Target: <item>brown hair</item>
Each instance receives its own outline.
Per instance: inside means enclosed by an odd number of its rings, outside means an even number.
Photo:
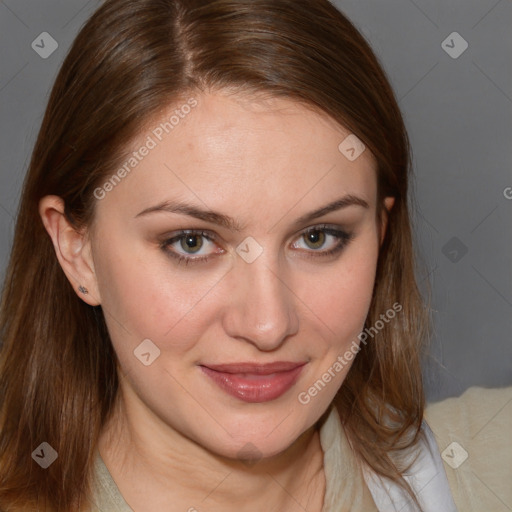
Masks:
[[[88,227],[94,218],[94,189],[116,170],[130,141],[139,134],[142,125],[185,94],[226,88],[297,100],[327,114],[359,137],[377,159],[379,202],[386,196],[396,197],[379,257],[373,298],[366,325],[369,329],[394,302],[403,306],[399,315],[380,330],[378,338],[363,347],[334,401],[357,456],[379,474],[390,478],[415,497],[402,476],[405,469],[392,454],[414,444],[420,431],[424,404],[419,358],[427,318],[415,280],[408,200],[409,146],[403,120],[389,82],[370,47],[353,25],[326,0],[106,0],[78,34],[55,82],[24,183],[11,256],[5,279],[0,312],[1,351],[0,356],[0,507],[10,510],[75,511],[89,504],[91,471],[98,436],[115,403],[118,389],[116,359],[100,307],[91,307],[78,298],[61,268],[37,210],[40,198],[54,193],[65,201],[66,215],[79,229]],[[30,453],[45,440],[60,454],[56,462],[44,471],[35,464]]]

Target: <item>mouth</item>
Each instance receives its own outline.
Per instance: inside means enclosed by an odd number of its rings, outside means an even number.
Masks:
[[[218,387],[228,394],[243,401],[251,403],[261,403],[277,399],[288,391],[295,383],[307,362],[274,362],[266,364],[242,363],[235,363],[219,365],[201,365],[200,367],[204,374],[210,378]]]

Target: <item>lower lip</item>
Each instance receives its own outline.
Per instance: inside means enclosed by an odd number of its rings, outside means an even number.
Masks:
[[[288,371],[278,372],[267,375],[254,375],[234,374],[215,371],[207,367],[201,366],[201,370],[213,380],[219,387],[232,396],[246,402],[255,403],[265,402],[277,399],[289,390],[296,382],[304,366],[302,365]]]

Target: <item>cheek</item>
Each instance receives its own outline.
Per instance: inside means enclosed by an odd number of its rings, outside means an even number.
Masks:
[[[172,350],[178,353],[187,350],[194,341],[203,324],[209,320],[207,315],[212,306],[205,308],[205,298],[222,276],[196,272],[177,266],[158,249],[149,251],[124,248],[113,243],[116,250],[104,250],[99,258],[96,270],[102,300],[102,304],[114,347],[123,351],[132,350],[144,339],[149,338],[159,347]],[[196,310],[201,310],[201,315],[196,315]]]
[[[309,327],[309,331],[316,342],[310,353],[314,363],[297,396],[299,403],[310,407],[310,414],[314,416],[321,414],[326,404],[331,402],[343,383],[357,355],[360,342],[358,338],[369,310],[373,293],[378,252],[378,244],[369,242],[346,254],[331,272],[322,273],[315,281],[315,293],[308,295],[307,305],[315,314]]]
[[[305,302],[316,314],[322,323],[332,342],[337,348],[341,348],[346,344],[350,344],[362,328],[370,306],[374,287],[378,250],[378,244],[373,242],[373,237],[368,243],[355,245],[353,250],[345,253],[331,271],[320,274],[312,281],[309,294],[303,293],[308,298]]]

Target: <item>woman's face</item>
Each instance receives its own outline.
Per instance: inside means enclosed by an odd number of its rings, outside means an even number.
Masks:
[[[182,435],[217,454],[237,458],[250,449],[257,455],[267,457],[283,451],[320,418],[341,386],[352,362],[335,366],[336,360],[356,345],[370,305],[382,228],[376,221],[376,166],[368,149],[361,154],[350,138],[338,148],[349,134],[325,117],[288,100],[259,101],[219,93],[194,96],[175,106],[141,133],[132,150],[138,152],[113,182],[95,191],[98,198],[95,221],[90,233],[97,292],[120,365],[121,388],[128,412],[145,428]],[[316,393],[307,391],[320,379],[324,383]]]

